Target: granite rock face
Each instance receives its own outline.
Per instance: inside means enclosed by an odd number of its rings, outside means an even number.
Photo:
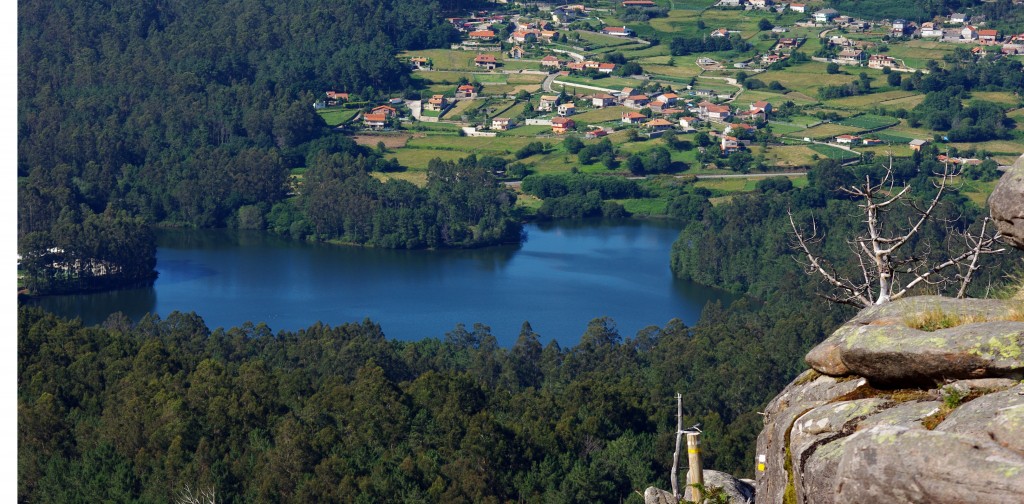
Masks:
[[[866,309],[806,356],[813,369],[800,376],[769,403],[765,413],[765,427],[759,435],[755,463],[757,503],[859,503],[892,502],[948,503],[971,502],[1020,502],[1024,493],[1024,363],[1024,323],[1012,321],[1017,304],[994,300],[955,300],[931,296],[908,299]],[[938,318],[941,329],[915,321],[920,314],[948,314]]]
[[[806,361],[815,371],[832,376],[855,375],[865,377],[874,385],[909,384],[924,385],[940,383],[946,380],[999,377],[1019,377],[1024,374],[1024,323],[1007,319],[1020,318],[1021,303],[1012,301],[961,299],[953,299],[936,296],[919,296],[900,300],[866,309],[807,354]],[[953,327],[925,330],[914,327],[929,318],[943,322],[962,321]]]
[[[991,215],[996,224],[998,230],[1007,242],[1018,248],[1024,249],[1024,155],[1022,155],[1000,179],[989,199],[989,204]]]

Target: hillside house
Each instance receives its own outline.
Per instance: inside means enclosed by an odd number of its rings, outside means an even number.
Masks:
[[[559,68],[562,66],[562,62],[555,56],[550,55],[543,58],[542,57],[541,64],[543,67],[554,68]]]
[[[410,57],[410,63],[413,69],[418,70],[429,70],[431,67],[429,58],[424,57]]]
[[[921,24],[921,28],[918,34],[923,38],[940,38],[943,36],[943,32],[941,24],[936,23],[932,22],[926,22]]]
[[[602,128],[598,128],[588,131],[585,135],[585,139],[592,139],[605,137],[608,135],[608,131]]]
[[[739,140],[735,137],[726,135],[722,135],[720,145],[722,155],[728,155],[733,153],[739,151],[740,147]]]
[[[645,115],[637,112],[623,112],[621,115],[621,122],[628,124],[638,124],[647,118]]]
[[[553,41],[559,34],[559,32],[554,30],[541,30],[540,35],[540,39],[544,41],[549,43]]]
[[[382,114],[388,117],[395,117],[399,115],[397,109],[387,105],[382,105],[376,107],[371,110],[370,114]]]
[[[749,110],[744,110],[740,111],[735,114],[735,118],[738,120],[748,122],[756,122],[765,121],[767,117],[763,109],[751,109]]]
[[[858,136],[845,134],[846,135],[840,135],[835,137],[835,143],[840,144],[850,145],[861,139]]]
[[[615,103],[615,98],[607,94],[601,93],[596,95],[592,99],[592,105],[597,108],[602,108],[614,105]]]
[[[435,94],[423,104],[423,109],[427,111],[431,111],[438,112],[443,111],[447,106],[447,100],[445,96],[439,94]]]
[[[1001,47],[1001,53],[1005,55],[1017,55],[1024,54],[1024,44],[1006,44]]]
[[[363,121],[364,127],[374,130],[382,130],[386,128],[387,124],[387,116],[384,114],[375,114],[372,113],[363,115]]]
[[[460,85],[457,89],[455,95],[456,98],[474,98],[478,96],[477,92],[473,85],[466,84],[464,85]]]
[[[806,4],[800,3],[793,3],[789,4],[789,9],[795,12],[804,13],[806,12]]]
[[[513,59],[522,59],[524,55],[524,49],[520,46],[517,45],[510,49],[508,55]]]
[[[693,117],[688,116],[679,118],[679,123],[682,128],[687,131],[695,130],[700,123],[700,119]]]
[[[583,62],[584,68],[587,69],[591,69],[596,70],[600,67],[600,63],[596,61],[590,60],[586,60],[588,61]]]
[[[757,128],[747,123],[732,123],[727,125],[723,132],[725,134],[739,134],[756,130]]]
[[[545,111],[549,112],[555,110],[556,105],[558,100],[558,96],[542,95],[540,99],[537,111]]]
[[[835,59],[837,63],[845,65],[858,65],[864,60],[864,51],[857,49],[845,49],[840,51]]]
[[[495,32],[491,30],[478,30],[469,32],[468,37],[473,40],[488,41],[495,39]]]
[[[877,54],[870,56],[868,60],[868,67],[876,69],[889,68],[896,68],[900,66],[895,59],[889,56]]]
[[[510,37],[509,41],[520,44],[536,42],[540,30],[529,29],[531,30],[519,30],[512,33]]]
[[[552,132],[556,134],[564,134],[575,127],[575,122],[571,118],[565,117],[556,117],[551,120],[552,126]]]
[[[799,47],[800,43],[798,38],[786,38],[780,38],[776,44],[774,48],[777,51],[790,51]]]
[[[882,140],[875,138],[866,138],[862,140],[862,144],[868,146],[882,145],[884,143]]]
[[[970,16],[966,14],[962,13],[953,13],[949,19],[949,24],[964,24],[968,22],[970,18]]]
[[[974,27],[969,25],[960,30],[960,39],[964,41],[971,41],[978,40],[979,36],[978,30]]]
[[[827,8],[815,12],[813,16],[816,23],[823,23],[821,24],[830,23],[839,13],[835,9]]]
[[[659,132],[671,129],[674,127],[673,123],[669,121],[662,118],[658,118],[648,122],[644,124],[645,128],[646,128],[652,132]]]
[[[634,34],[632,30],[624,26],[620,27],[606,27],[601,30],[603,34],[616,36],[623,37],[629,37]]]
[[[498,63],[494,55],[489,55],[479,54],[474,60],[475,66],[489,70],[495,69]]]
[[[576,107],[574,103],[568,102],[569,103],[564,103],[558,106],[557,111],[558,115],[565,117],[575,115],[576,111]]]
[[[565,24],[570,23],[577,18],[577,11],[570,9],[565,9],[560,7],[551,11],[552,22],[553,21],[560,24]]]
[[[719,7],[742,7],[746,4],[745,0],[719,0],[715,5]]]
[[[912,151],[919,151],[925,146],[929,144],[928,140],[919,139],[915,139],[910,141],[908,145]]]
[[[719,28],[719,29],[712,31],[710,35],[712,37],[720,38],[721,37],[728,37],[729,35],[729,31],[725,28]]]
[[[599,63],[598,67],[597,69],[599,73],[609,74],[613,73],[616,67],[615,63]]]
[[[341,93],[333,91],[326,91],[326,95],[329,100],[340,101],[349,101],[349,93]]]
[[[566,68],[570,71],[581,71],[585,70],[585,62],[578,62],[572,61],[565,64]]]
[[[703,102],[699,105],[699,109],[704,116],[711,120],[719,121],[723,121],[727,119],[731,116],[731,111],[729,105],[717,105],[707,102]]]
[[[491,120],[491,129],[498,131],[506,131],[514,127],[510,118],[495,118]]]
[[[756,110],[761,110],[767,115],[772,114],[772,106],[770,102],[764,100],[760,100],[754,102],[750,104],[749,109],[753,111]]]
[[[774,4],[772,0],[749,0],[749,4],[753,9],[766,10],[770,9]]]
[[[623,101],[623,105],[628,107],[637,109],[642,108],[650,102],[649,98],[645,95],[632,95],[626,97]]]
[[[664,93],[655,98],[656,100],[666,105],[670,106],[675,105],[678,100],[678,96],[674,93]]]
[[[984,29],[978,31],[978,41],[983,44],[992,45],[996,44],[998,36],[998,31],[993,29]]]

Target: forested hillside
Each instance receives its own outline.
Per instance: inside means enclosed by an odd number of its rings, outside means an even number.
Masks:
[[[443,46],[458,35],[441,14],[447,9],[472,7],[472,2],[265,2],[261,1],[179,2],[118,0],[113,2],[24,2],[19,5],[18,153],[20,254],[27,258],[27,287],[40,293],[151,282],[154,245],[146,240],[119,243],[139,264],[115,263],[80,235],[61,230],[96,222],[100,234],[127,236],[125,225],[266,228],[296,237],[405,248],[475,246],[518,240],[518,226],[510,216],[514,196],[498,188],[488,173],[476,174],[458,188],[420,189],[405,183],[380,184],[366,173],[396,169],[397,165],[329,130],[312,108],[313,98],[327,89],[345,90],[366,101],[407,89],[409,70],[394,57],[398,50]],[[315,184],[301,201],[293,197],[304,190],[289,180],[289,169],[308,167]],[[106,269],[128,272],[119,277],[84,275],[61,264],[102,264]],[[448,191],[479,192],[480,208],[454,209]],[[333,185],[346,186],[344,192],[324,192]],[[462,170],[483,171],[464,164]]]
[[[199,316],[175,313],[163,320],[149,315],[136,325],[119,315],[92,329],[30,308],[19,311],[19,495],[22,502],[89,500],[166,502],[187,486],[216,490],[219,502],[508,502],[619,503],[651,484],[666,485],[674,440],[675,391],[682,392],[687,423],[703,423],[708,466],[750,475],[753,441],[763,421],[755,412],[802,367],[794,358],[843,317],[840,311],[806,310],[802,304],[775,304],[756,310],[742,301],[725,310],[709,305],[696,328],[674,323],[625,338],[608,319],[595,319],[583,332],[580,344],[564,350],[554,341],[544,346],[527,324],[513,348],[499,348],[486,326],[457,327],[442,340],[402,342],[385,339],[383,329],[369,321],[332,328],[318,324],[300,332],[272,334],[262,325],[210,331]]]

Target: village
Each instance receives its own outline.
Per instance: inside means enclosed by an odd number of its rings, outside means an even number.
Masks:
[[[1024,53],[1024,36],[986,28],[986,19],[958,13],[928,22],[860,19],[827,7],[824,2],[780,3],[769,0],[704,0],[673,9],[653,0],[628,0],[595,6],[534,4],[449,18],[462,37],[448,49],[409,51],[398,56],[421,87],[381,103],[366,102],[346,90],[329,90],[313,105],[330,125],[355,135],[358,142],[379,147],[406,170],[382,176],[425,184],[425,169],[430,159],[456,160],[471,154],[496,157],[519,165],[518,174],[576,171],[604,174],[629,174],[630,158],[660,146],[668,149],[672,163],[668,172],[695,175],[754,171],[786,173],[798,184],[802,172],[822,158],[853,164],[868,156],[907,156],[939,141],[943,160],[978,164],[987,158],[1006,165],[1024,149],[1020,141],[944,143],[941,134],[907,120],[905,113],[923,101],[924,95],[907,84],[928,74],[947,58],[1017,58]],[[571,135],[590,145],[609,140],[613,148],[605,163],[582,163],[561,145]],[[1021,98],[1006,92],[974,93],[1007,108],[1009,117],[1021,117]],[[525,149],[539,141],[544,148]]]

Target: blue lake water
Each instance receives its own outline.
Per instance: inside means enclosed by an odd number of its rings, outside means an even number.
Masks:
[[[624,339],[649,325],[661,326],[675,317],[693,325],[707,301],[733,299],[728,294],[674,279],[669,269],[669,251],[680,229],[674,222],[623,220],[526,225],[527,241],[521,245],[474,250],[396,251],[297,242],[255,232],[215,231],[161,231],[158,235],[157,280],[151,288],[43,298],[36,303],[63,316],[80,317],[87,325],[101,322],[118,310],[135,319],[151,311],[164,317],[173,311],[197,312],[211,328],[237,326],[247,321],[264,322],[273,330],[295,330],[319,321],[333,325],[370,319],[380,324],[388,338],[408,340],[443,336],[460,322],[470,327],[477,322],[487,325],[504,347],[513,344],[523,321],[528,321],[545,342],[555,339],[563,346],[576,344],[591,319],[607,315],[615,320]]]

